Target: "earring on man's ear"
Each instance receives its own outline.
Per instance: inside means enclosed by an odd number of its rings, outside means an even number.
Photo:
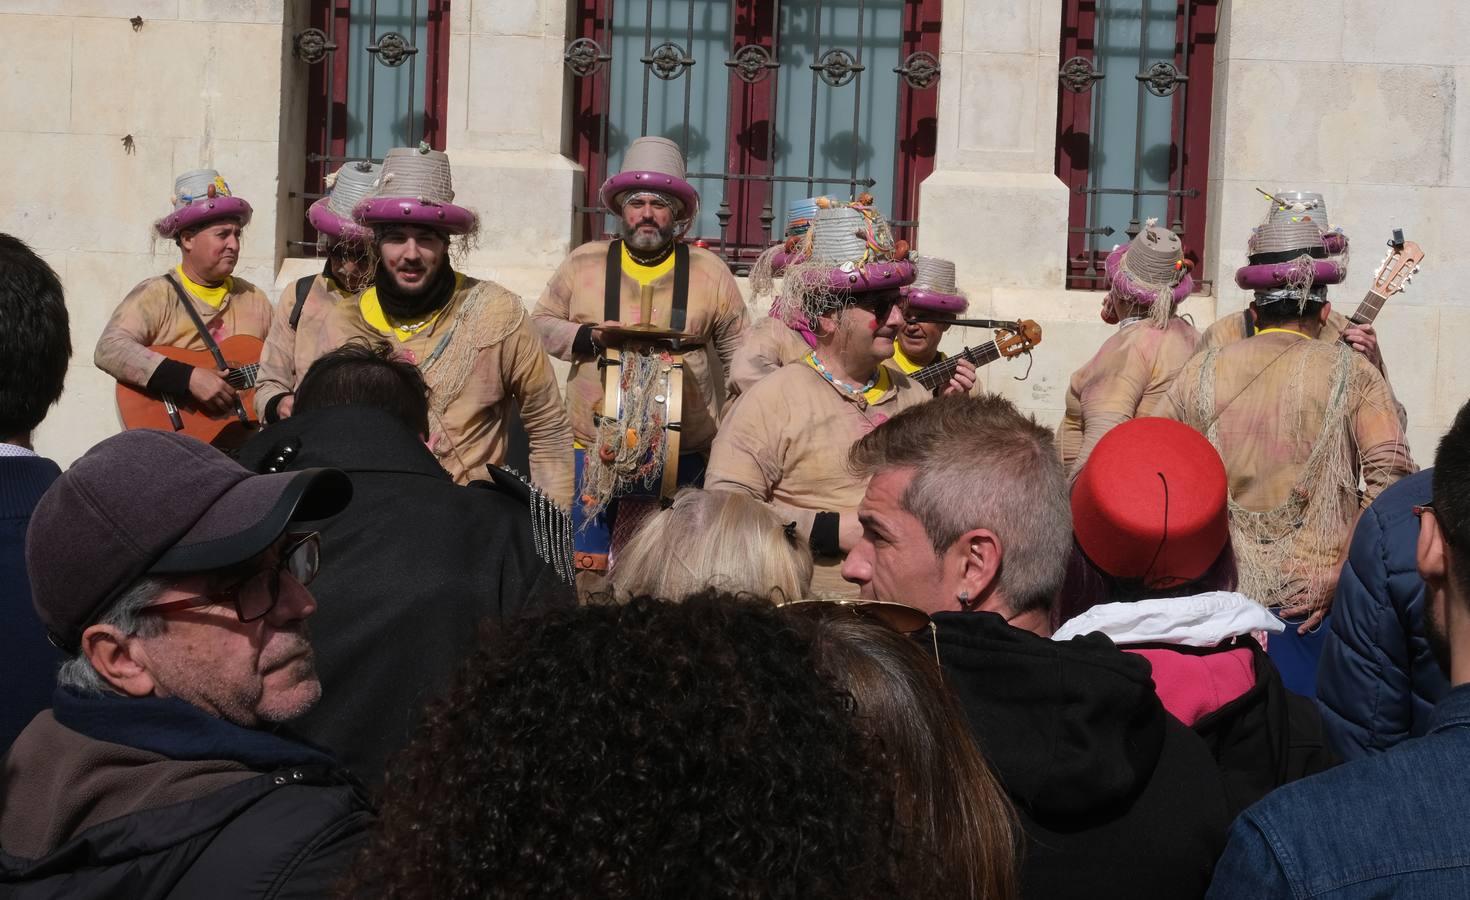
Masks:
[[[979,603],[971,601],[970,597],[967,591],[961,591],[958,595],[958,601],[962,610],[968,612],[973,610]]]

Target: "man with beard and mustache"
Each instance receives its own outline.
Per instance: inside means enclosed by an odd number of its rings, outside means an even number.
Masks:
[[[1449,678],[1450,690],[1435,707],[1424,736],[1405,741],[1389,752],[1350,762],[1331,771],[1279,789],[1242,814],[1232,827],[1229,844],[1216,870],[1211,898],[1329,897],[1462,897],[1470,895],[1470,838],[1463,827],[1464,810],[1470,807],[1470,782],[1463,776],[1470,759],[1470,404],[1465,405],[1438,446],[1432,478],[1432,503],[1413,508],[1420,522],[1415,561],[1425,585],[1424,616],[1429,647]]]
[[[371,229],[356,223],[352,218],[353,209],[371,190],[381,167],[368,161],[349,162],[330,177],[329,193],[312,204],[306,217],[319,234],[319,245],[328,255],[322,273],[298,279],[277,304],[271,330],[261,357],[257,390],[254,396],[255,409],[263,422],[270,423],[291,416],[295,402],[294,389],[311,364],[321,353],[318,344],[323,323],[333,307],[350,303],[373,282],[375,265]]]
[[[355,207],[355,221],[373,230],[374,249],[379,259],[373,283],[354,302],[332,308],[323,327],[317,350],[322,354],[355,338],[387,342],[398,356],[418,366],[430,390],[430,449],[456,482],[465,483],[487,477],[486,465],[504,463],[507,447],[507,419],[515,402],[530,442],[530,478],[563,508],[570,504],[573,491],[571,432],[553,371],[520,298],[502,286],[456,272],[449,258],[450,237],[472,234],[479,228],[476,214],[455,204],[448,156],[422,146],[389,150],[374,192]]]
[[[318,536],[297,524],[335,516],[350,500],[351,482],[337,469],[256,476],[214,449],[185,435],[138,429],[99,443],[56,480],[37,505],[29,527],[26,556],[34,606],[51,642],[68,656],[59,669],[51,709],[36,716],[16,740],[0,767],[0,892],[9,897],[135,897],[146,884],[154,897],[317,897],[326,895],[360,846],[372,816],[357,783],[326,752],[280,734],[275,726],[304,714],[322,695],[306,623],[317,607],[306,586],[320,568]]]
[[[605,326],[651,324],[700,337],[705,343],[685,350],[678,478],[680,484],[699,484],[716,430],[720,403],[726,392],[725,378],[747,322],[745,304],[728,266],[717,255],[679,240],[699,215],[699,194],[685,179],[685,161],[677,145],[662,137],[640,137],[628,147],[621,172],[602,184],[600,195],[606,209],[621,220],[618,240],[589,242],[574,250],[552,276],[533,313],[547,353],[572,364],[567,384],[567,400],[580,474],[586,449],[597,446],[595,417],[601,414],[604,394],[598,360],[603,347],[617,345],[617,338],[604,332]],[[605,572],[614,509],[585,523],[581,504],[576,504],[579,566]],[[652,289],[653,322],[639,322],[643,290]],[[718,378],[710,356],[711,345],[720,362]]]
[[[930,391],[882,362],[893,356],[896,337],[906,320],[901,288],[914,280],[914,265],[897,253],[885,219],[869,207],[852,205],[819,210],[813,228],[811,258],[787,267],[781,301],[783,318],[811,321],[818,345],[802,362],[783,366],[754,384],[732,409],[714,442],[705,487],[741,491],[772,505],[782,516],[793,519],[799,535],[810,543],[816,562],[812,588],[817,595],[855,595],[857,589],[841,579],[842,558],[863,533],[856,515],[867,481],[847,469],[847,450],[858,439],[900,411],[930,399]],[[974,366],[962,361],[945,392],[968,392],[975,382]]]
[[[227,415],[237,404],[236,391],[219,372],[167,358],[148,348],[159,345],[201,351],[208,348],[188,309],[183,308],[185,297],[216,342],[239,334],[265,339],[270,331],[273,307],[264,293],[253,284],[232,275],[238,261],[243,230],[252,217],[252,207],[243,199],[232,195],[226,183],[213,168],[186,172],[176,179],[171,213],[153,225],[158,236],[175,241],[182,258],[173,271],[141,281],[119,304],[97,342],[94,357],[96,366],[121,382],[153,393],[190,398],[202,411]]]

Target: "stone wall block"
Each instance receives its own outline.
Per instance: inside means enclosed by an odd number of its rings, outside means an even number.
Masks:
[[[1060,287],[1066,259],[1067,190],[1054,175],[984,174],[940,169],[921,184],[919,247],[925,252],[953,260],[962,271],[985,273],[992,286]]]
[[[961,152],[980,151],[1030,154],[1037,145],[1037,99],[1036,58],[1034,54],[1000,53],[963,53],[960,74],[961,84],[959,101],[961,116],[958,133],[958,148]]]
[[[157,20],[172,20],[177,18],[180,0],[7,0],[4,8],[7,13],[49,16],[64,16],[72,18],[108,18],[121,20],[125,24],[135,16],[141,16],[146,23]]]
[[[1348,26],[1343,29],[1341,58],[1348,62],[1367,62],[1375,64],[1428,65],[1451,65],[1465,61],[1464,35],[1470,31],[1470,6],[1458,0],[1424,0],[1411,4],[1392,3],[1387,0],[1342,0],[1341,22]],[[1298,4],[1276,3],[1273,7],[1300,6],[1305,9],[1314,9],[1322,4]]]
[[[1391,385],[1406,409],[1411,427],[1434,425],[1435,413],[1432,402],[1426,402],[1435,395],[1438,363],[1440,310],[1432,307],[1388,306],[1374,323]],[[1334,308],[1346,315],[1356,306],[1357,297],[1345,298],[1341,304],[1334,303]]]
[[[178,0],[178,19],[225,23],[253,23],[282,25],[284,18],[285,0]]]
[[[471,32],[478,35],[506,35],[541,36],[543,32],[542,19],[542,4],[537,0],[475,0],[472,4],[472,17]]]
[[[1433,396],[1432,417],[1426,423],[1423,416],[1416,416],[1408,398],[1401,396],[1401,400],[1410,408],[1411,422],[1419,422],[1444,431],[1452,423],[1456,413],[1470,398],[1470,365],[1464,364],[1464,348],[1470,347],[1470,308],[1445,308],[1440,311],[1438,341],[1436,390]],[[1390,375],[1396,378],[1396,371],[1390,367]]]
[[[1283,61],[1336,61],[1342,59],[1346,26],[1343,7],[1353,0],[1316,0],[1310,3],[1271,2],[1264,0],[1221,4],[1222,41],[1228,34],[1228,52],[1231,59]],[[1368,0],[1381,5],[1381,0]]]
[[[1341,199],[1336,202],[1343,211],[1341,223],[1353,240],[1352,266],[1345,288],[1334,291],[1355,304],[1369,287],[1372,272],[1385,257],[1392,228],[1403,228],[1405,237],[1420,244],[1427,258],[1406,292],[1391,299],[1383,315],[1400,305],[1422,306],[1427,305],[1460,306],[1470,305],[1463,287],[1470,275],[1470,259],[1456,251],[1470,223],[1470,189],[1443,187],[1427,188],[1388,184],[1348,184],[1334,191]]]
[[[73,98],[70,127],[72,131],[155,137],[198,136],[206,121],[206,95],[200,74],[210,66],[205,59],[212,42],[213,25],[205,23],[154,22],[135,33],[124,19],[76,19],[73,67]],[[190,47],[190,52],[180,52],[179,47]]]
[[[92,446],[121,430],[115,403],[116,383],[110,376],[91,365],[92,346],[83,347],[73,335],[74,352],[72,365],[68,369],[61,399],[51,410],[35,433],[35,446],[38,453],[52,459],[65,468]]]
[[[1346,150],[1360,140],[1362,124],[1354,107],[1360,102],[1348,96],[1350,70],[1338,64],[1299,62],[1273,62],[1237,59],[1230,61],[1228,84],[1216,83],[1216,90],[1226,90],[1226,129],[1232,139],[1213,174],[1223,178],[1274,181],[1286,173],[1299,182],[1346,182],[1352,153]]]
[[[116,307],[131,289],[146,278],[162,273],[170,265],[177,262],[176,256],[169,264],[159,265],[155,257],[147,253],[102,253],[79,250],[65,252],[66,274],[63,280],[69,314],[74,353],[73,363],[90,365],[96,342]]]
[[[1033,53],[1040,43],[1037,33],[1041,3],[1036,0],[1019,2],[970,4],[963,22],[962,49],[967,52]]]
[[[561,156],[538,153],[457,153],[451,148],[457,199],[477,211],[481,218],[480,246],[465,262],[466,271],[473,273],[508,266],[544,266],[548,277],[569,250],[577,168]]]
[[[67,130],[71,103],[72,23],[66,19],[31,16],[0,15],[0,33],[6,36],[7,51],[0,63],[0,128],[58,132]]]
[[[556,80],[554,93],[545,78],[527,77],[508,83],[515,73],[541,72],[544,68],[545,47],[539,37],[475,35],[468,40],[469,59],[466,132],[476,149],[529,149],[540,144],[543,118],[549,107],[560,117],[560,80]]]

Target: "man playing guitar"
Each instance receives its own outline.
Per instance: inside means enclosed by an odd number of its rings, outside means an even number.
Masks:
[[[154,224],[157,235],[174,241],[180,250],[180,264],[171,271],[142,281],[120,303],[97,341],[94,363],[121,383],[221,416],[243,413],[235,387],[226,381],[226,373],[168,358],[152,347],[173,347],[205,352],[229,337],[242,335],[264,340],[270,328],[272,307],[266,295],[254,285],[232,275],[239,258],[241,235],[253,212],[249,202],[231,195],[228,185],[214,170],[202,169],[184,173],[176,179],[172,212]]]

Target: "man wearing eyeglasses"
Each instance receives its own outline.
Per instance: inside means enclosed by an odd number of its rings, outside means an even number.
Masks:
[[[98,444],[57,480],[37,505],[26,541],[34,605],[51,641],[69,656],[58,671],[53,707],[27,725],[0,766],[0,882],[15,896],[135,897],[143,884],[168,897],[317,897],[327,893],[361,843],[371,814],[360,787],[327,753],[278,733],[275,727],[304,713],[321,695],[305,621],[316,609],[307,587],[320,565],[317,537],[297,523],[333,516],[345,506],[352,490],[345,474],[332,469],[255,476],[214,449],[187,437],[156,431],[129,431]]]
[[[1096,634],[1061,642],[1050,641],[1050,610],[1063,583],[1072,542],[1067,482],[1052,433],[996,395],[941,397],[897,415],[854,444],[852,466],[870,479],[857,513],[863,532],[843,564],[843,575],[858,586],[864,599],[915,606],[933,617],[936,653],[968,717],[975,737],[1015,805],[1026,835],[1022,871],[1022,896],[1051,898],[1186,898],[1203,896],[1230,820],[1221,774],[1204,741],[1164,710],[1155,691],[1148,662]]]

